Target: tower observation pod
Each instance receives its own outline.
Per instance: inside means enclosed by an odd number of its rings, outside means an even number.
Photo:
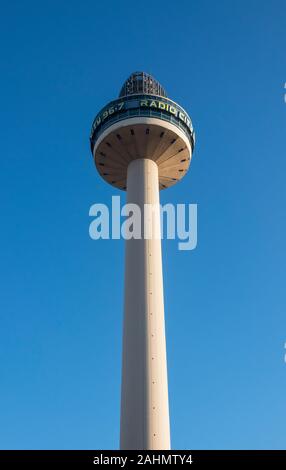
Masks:
[[[127,203],[136,204],[141,209],[142,225],[145,231],[140,238],[131,238],[126,240],[125,259],[125,280],[121,404],[120,449],[151,450],[170,449],[170,433],[164,310],[160,223],[159,192],[177,183],[188,171],[194,146],[194,133],[191,119],[183,108],[168,98],[164,89],[152,76],[143,72],[135,72],[126,80],[117,99],[109,103],[98,113],[93,122],[90,139],[92,152],[96,167],[102,178],[108,183],[127,192]],[[153,211],[144,211],[145,204],[154,207]]]

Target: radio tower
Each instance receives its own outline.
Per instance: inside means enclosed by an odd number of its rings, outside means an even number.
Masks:
[[[132,238],[126,241],[124,321],[122,367],[120,449],[170,449],[170,433],[164,311],[162,265],[160,231],[159,191],[176,184],[187,172],[194,147],[194,135],[191,119],[183,108],[168,98],[164,89],[152,76],[143,72],[135,72],[126,80],[117,99],[107,104],[97,115],[93,122],[91,134],[91,149],[98,172],[105,181],[119,189],[127,191],[127,202],[137,204],[144,215],[144,204],[152,204],[155,209],[153,213],[146,216],[141,226],[151,230],[151,236],[139,239]]]

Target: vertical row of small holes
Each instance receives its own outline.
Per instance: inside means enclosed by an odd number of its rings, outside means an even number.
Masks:
[[[153,275],[152,268],[152,254],[150,250],[150,246],[152,245],[152,241],[147,240],[148,254],[148,265],[147,267],[149,276],[148,277],[148,290],[149,294],[148,305],[148,309],[150,309],[150,321],[149,325],[151,336],[151,340],[150,347],[151,351],[149,352],[151,356],[151,362],[155,361],[155,357],[153,355],[153,344],[155,337],[155,331],[153,330],[156,319],[155,319],[152,311],[154,306],[152,298],[153,294],[151,287],[152,283],[151,280]],[[147,179],[147,193],[149,197],[151,192],[150,183],[150,171],[147,171],[148,178]],[[153,376],[153,368],[151,365],[151,386],[153,387],[156,383]],[[155,405],[153,402],[152,410],[157,410]],[[153,399],[153,393],[151,389],[151,399]],[[146,134],[149,134],[149,129],[146,129]],[[153,432],[153,437],[156,437],[156,433]],[[148,196],[148,203],[150,202]],[[152,233],[151,235],[151,240],[152,240]],[[147,215],[150,217],[150,214]],[[150,220],[147,222],[150,223]]]

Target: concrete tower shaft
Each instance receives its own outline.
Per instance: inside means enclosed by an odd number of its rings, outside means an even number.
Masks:
[[[169,415],[168,400],[167,369],[165,335],[162,266],[160,231],[159,189],[158,178],[158,165],[150,159],[136,159],[128,165],[127,185],[128,189],[127,202],[137,204],[144,214],[144,204],[153,205],[154,209],[153,213],[146,214],[145,225],[151,228],[150,239],[130,239],[126,243],[125,290],[122,379],[121,406],[121,432],[120,445],[121,449],[170,449]]]

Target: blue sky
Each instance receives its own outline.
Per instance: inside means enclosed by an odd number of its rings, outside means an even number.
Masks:
[[[285,449],[286,388],[285,252],[285,119],[286,115],[285,2],[256,0],[224,1],[160,1],[152,3],[119,1],[61,1],[37,2],[2,2],[0,35],[1,67],[1,166],[0,177],[1,207],[0,447],[10,449],[118,449],[119,423],[124,242],[120,241],[94,241],[89,238],[89,208],[95,201],[110,204],[111,196],[121,194],[100,180],[93,164],[89,146],[89,134],[92,121],[99,108],[117,96],[124,80],[134,70],[143,70],[154,75],[166,89],[170,97],[185,107],[193,119],[197,142],[190,170],[182,182],[162,194],[162,202],[198,203],[198,245],[195,251],[177,251],[177,241],[163,241],[163,250],[172,446],[177,449]]]

